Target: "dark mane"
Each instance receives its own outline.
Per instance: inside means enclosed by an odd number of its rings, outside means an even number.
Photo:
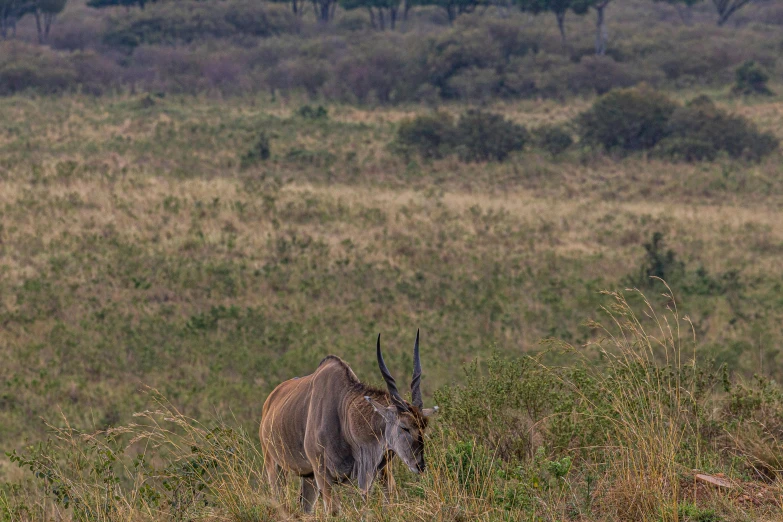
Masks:
[[[350,391],[358,393],[364,396],[370,396],[378,400],[383,400],[390,404],[391,399],[387,391],[381,389],[361,382],[357,378],[347,363],[340,358],[334,355],[328,355],[319,363],[319,367],[330,361],[333,361],[344,369],[345,375],[350,387]]]
[[[362,396],[369,396],[387,405],[392,405],[391,397],[387,391],[361,382],[357,378],[347,363],[340,358],[334,355],[328,355],[319,363],[319,367],[332,360],[344,370],[345,378],[349,385],[350,392],[358,394]],[[406,414],[412,416],[417,424],[423,429],[427,428],[428,420],[422,413],[420,409],[406,402],[409,410]]]

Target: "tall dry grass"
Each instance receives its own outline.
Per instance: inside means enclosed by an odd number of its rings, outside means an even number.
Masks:
[[[641,291],[634,289],[633,293],[642,303],[641,313],[636,312],[624,294],[619,292],[605,292],[613,301],[602,308],[608,317],[607,324],[592,322],[591,326],[600,332],[600,337],[586,346],[595,348],[603,364],[587,366],[598,385],[602,402],[583,396],[591,404],[590,415],[605,426],[606,448],[601,448],[606,472],[602,481],[603,498],[599,509],[621,520],[678,520],[678,503],[680,499],[680,477],[683,470],[681,455],[686,439],[698,440],[698,416],[692,415],[692,403],[696,396],[694,376],[697,368],[695,333],[689,318],[680,314],[670,287],[660,279],[666,290],[663,296],[669,301],[662,314]],[[570,383],[576,393],[581,394],[577,384]]]

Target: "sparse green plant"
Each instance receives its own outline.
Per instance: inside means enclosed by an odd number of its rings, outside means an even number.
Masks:
[[[314,107],[310,105],[302,105],[297,112],[300,117],[305,119],[314,120],[324,120],[328,118],[328,110],[321,105]]]
[[[772,93],[767,84],[769,80],[769,74],[758,64],[754,60],[749,60],[740,65],[735,71],[735,83],[732,89],[733,94],[746,95],[771,95]]]
[[[656,285],[658,281],[662,280],[674,282],[679,282],[683,277],[685,270],[685,266],[683,262],[678,259],[676,254],[673,249],[667,249],[663,233],[656,231],[653,234],[649,242],[644,243],[645,255],[637,277],[632,277],[629,283],[640,288],[648,288]]]
[[[269,159],[271,155],[271,149],[270,140],[265,132],[259,132],[256,137],[253,146],[241,157],[240,161],[241,167],[249,167],[261,161],[265,161]]]

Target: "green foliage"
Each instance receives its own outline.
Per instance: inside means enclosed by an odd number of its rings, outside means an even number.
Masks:
[[[714,509],[703,509],[692,503],[688,502],[684,502],[678,506],[678,515],[679,519],[685,522],[722,522],[725,520],[723,516],[719,515]]]
[[[321,105],[314,107],[310,105],[304,105],[296,112],[301,118],[311,120],[326,120],[328,117],[328,110]]]
[[[666,249],[663,233],[656,231],[653,234],[650,242],[644,243],[645,255],[644,260],[640,266],[639,275],[635,278],[631,278],[630,284],[642,288],[648,288],[657,285],[661,279],[671,284],[674,284],[682,280],[685,269],[684,263],[678,259],[675,252],[671,249]]]
[[[677,104],[663,95],[648,88],[614,90],[595,101],[591,108],[577,118],[582,141],[589,144],[601,146],[607,150],[626,152],[643,150],[652,148],[668,134],[668,121],[677,108]]]
[[[534,133],[537,146],[548,152],[553,156],[557,156],[561,154],[573,145],[573,138],[571,132],[564,125],[546,125],[535,129]]]
[[[462,440],[455,443],[447,448],[444,458],[447,470],[456,477],[457,483],[466,489],[473,489],[472,486],[483,483],[491,477],[492,470],[493,466],[491,454],[487,451],[483,445],[469,441]]]
[[[338,0],[342,8],[348,11],[359,9],[365,9],[370,14],[372,26],[381,30],[385,30],[388,22],[390,29],[394,29],[396,24],[397,12],[400,6],[400,0]]]
[[[475,110],[469,110],[461,116],[455,125],[451,117],[445,113],[434,113],[401,122],[392,148],[404,154],[416,153],[427,160],[441,158],[455,151],[463,162],[504,161],[512,152],[522,150],[528,139],[528,132],[524,127],[509,121],[499,115]]]
[[[76,84],[78,77],[76,69],[69,61],[48,49],[16,42],[0,42],[0,95],[7,95],[28,90],[46,94],[63,92]]]
[[[731,115],[719,108],[707,96],[702,96],[675,110],[668,123],[667,138],[660,143],[660,154],[688,161],[706,159],[714,159],[721,151],[733,158],[741,158],[757,161],[775,151],[780,142],[772,133],[759,131],[756,126],[743,117]]]
[[[732,89],[732,93],[743,95],[771,95],[772,93],[767,84],[770,75],[759,65],[754,60],[749,60],[740,65],[735,71],[735,83]]]
[[[253,145],[240,159],[240,163],[242,167],[249,167],[261,161],[265,161],[269,159],[271,155],[271,149],[270,140],[266,133],[262,131],[257,134]]]
[[[402,121],[398,129],[394,146],[405,154],[416,153],[425,159],[439,159],[451,153],[455,145],[456,137],[456,132],[453,119],[447,113],[441,112],[419,115],[412,119]]]
[[[446,387],[436,392],[435,401],[441,406],[443,422],[465,439],[475,439],[488,446],[496,456],[507,460],[523,458],[530,453],[533,426],[540,421],[557,406],[559,394],[562,390],[556,377],[538,366],[534,359],[507,360],[495,354],[487,362],[487,372],[481,372],[477,362],[465,367],[465,376],[460,387]]]
[[[411,5],[424,6],[433,6],[441,8],[445,11],[449,21],[453,23],[456,18],[462,14],[471,13],[478,7],[487,3],[483,0],[415,0]]]
[[[456,127],[456,151],[460,159],[466,162],[489,161],[503,161],[513,152],[522,150],[528,140],[528,133],[524,126],[506,120],[503,116],[478,110],[470,110],[459,118]]]
[[[655,154],[661,157],[688,162],[707,161],[715,160],[718,155],[718,151],[713,144],[697,137],[671,137],[663,139],[656,147]]]
[[[121,6],[128,8],[133,6],[137,6],[144,9],[148,1],[153,2],[156,0],[88,0],[87,5],[88,7],[97,8],[103,8]]]
[[[103,40],[106,45],[127,49],[132,49],[143,44],[170,44],[195,42],[209,38],[225,38],[241,36],[263,37],[295,30],[296,21],[291,16],[284,16],[269,9],[266,5],[246,0],[232,0],[225,2],[202,2],[187,0],[183,2],[164,2],[154,4],[143,10],[129,13],[111,19],[109,27],[103,35]]]
[[[772,133],[759,131],[753,123],[742,117],[731,115],[719,108],[706,96],[701,96],[682,106],[656,92],[643,88],[613,91],[597,100],[590,109],[577,118],[582,140],[589,144],[599,145],[608,150],[618,150],[626,152],[655,149],[656,155],[688,161],[707,160],[715,159],[720,152],[725,152],[731,157],[757,161],[778,149],[779,141]]]

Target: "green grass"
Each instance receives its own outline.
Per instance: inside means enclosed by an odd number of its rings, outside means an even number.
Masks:
[[[665,274],[678,304],[694,324],[698,364],[726,364],[733,382],[757,374],[779,380],[783,316],[780,212],[783,190],[779,153],[757,165],[723,159],[705,164],[672,164],[637,156],[618,159],[575,148],[555,159],[534,147],[500,164],[462,164],[452,157],[432,162],[401,158],[390,147],[398,122],[421,107],[368,110],[329,105],[327,118],[302,118],[299,102],[252,98],[225,100],[167,97],[150,104],[137,97],[92,98],[73,95],[55,98],[9,98],[0,100],[0,282],[0,440],[7,451],[47,438],[45,420],[61,430],[65,418],[78,433],[130,425],[134,414],[151,407],[144,386],[154,387],[187,420],[236,429],[253,444],[264,398],[281,380],[312,372],[323,356],[334,352],[349,362],[362,380],[380,383],[371,343],[379,331],[387,341],[387,361],[399,380],[409,369],[415,328],[421,328],[425,402],[446,385],[470,384],[461,367],[476,360],[482,376],[494,351],[511,360],[534,353],[546,368],[573,367],[573,352],[547,349],[540,339],[552,338],[580,347],[601,335],[587,320],[601,318],[608,298],[598,292],[641,284],[655,311],[667,306],[663,285],[640,278],[648,262],[643,245],[660,231],[676,259]],[[402,501],[388,513],[376,502],[370,516],[391,521],[419,508],[422,520],[505,519],[504,509],[530,519],[564,520],[577,498],[577,516],[611,519],[624,498],[606,477],[635,477],[628,469],[572,452],[589,442],[555,444],[556,438],[530,439],[543,453],[505,455],[479,436],[480,458],[493,478],[491,493],[464,490],[453,464],[468,443],[452,431],[457,422],[445,413],[431,437],[437,471],[420,483],[406,478]],[[5,460],[0,461],[0,517],[15,505],[42,505],[29,473]],[[526,126],[564,121],[586,103],[529,102],[491,106]],[[763,430],[754,438],[738,440],[728,413],[718,419],[742,462],[774,462],[779,449]],[[762,103],[724,105],[783,137],[781,103],[775,98]],[[670,482],[689,465],[746,474],[717,443],[704,458],[682,457],[682,467],[659,471]],[[262,521],[265,508],[246,501],[241,516],[220,503],[197,515]],[[733,514],[727,520],[752,520],[756,513],[725,500],[696,498],[705,508]],[[262,132],[270,139],[271,158],[242,163]],[[671,501],[649,518],[669,520],[680,509]],[[129,492],[120,496],[129,521],[138,514]],[[586,351],[582,368],[607,361],[598,351]],[[248,496],[265,494],[260,480],[239,489]],[[566,455],[590,463],[576,465],[562,481]],[[176,451],[154,453],[158,472]],[[139,476],[131,470],[121,480],[126,493]],[[630,446],[636,433],[627,425],[620,445]],[[133,455],[118,447],[119,460],[127,468]],[[596,494],[605,510],[585,511]],[[738,395],[717,388],[715,401]],[[682,455],[677,437],[667,451]],[[569,374],[556,381],[565,387],[575,377]],[[60,467],[64,448],[51,453]],[[629,293],[631,309],[644,303]],[[623,408],[623,397],[605,407]],[[651,365],[664,364],[657,351]]]

